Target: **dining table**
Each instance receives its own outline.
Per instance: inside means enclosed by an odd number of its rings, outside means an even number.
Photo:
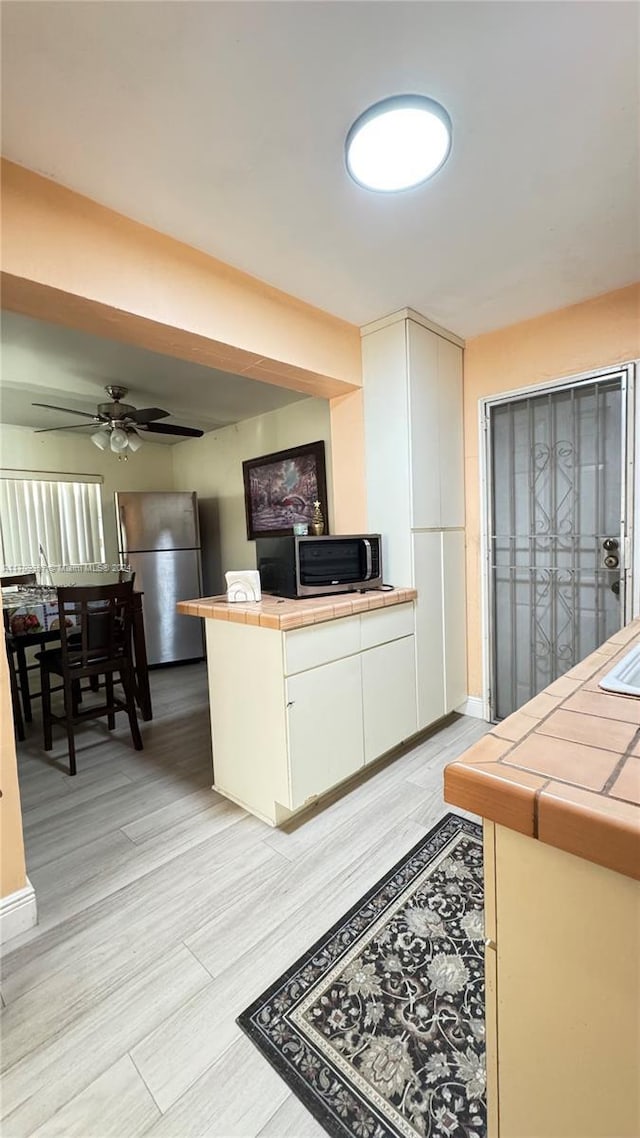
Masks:
[[[20,586],[2,590],[2,603],[5,632],[10,637],[15,651],[26,720],[31,721],[31,713],[26,652],[29,648],[60,640],[60,624],[56,588],[47,586]],[[143,721],[149,721],[153,718],[142,604],[143,592],[133,591],[132,636],[136,699]],[[73,616],[66,615],[66,627],[73,627]]]

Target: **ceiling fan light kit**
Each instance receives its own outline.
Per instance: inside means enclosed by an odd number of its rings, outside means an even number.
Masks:
[[[205,433],[199,429],[169,424],[161,424],[156,420],[168,417],[168,411],[155,407],[138,409],[121,401],[127,396],[127,389],[118,385],[108,385],[105,389],[112,401],[99,404],[95,414],[43,403],[35,403],[31,405],[78,415],[90,421],[68,426],[37,429],[36,434],[48,431],[74,429],[85,426],[98,427],[90,437],[95,446],[103,451],[108,448],[121,459],[126,459],[126,451],[136,452],[142,444],[143,438],[141,433],[171,435],[191,437],[200,437]]]
[[[107,427],[101,428],[91,436],[91,440],[99,449],[104,450],[109,446],[110,434]]]
[[[451,149],[452,125],[448,113],[438,102],[424,95],[407,94],[393,96],[377,102],[362,113],[355,121],[347,134],[345,152],[347,170],[356,183],[366,189],[386,193],[403,191],[421,185],[435,174],[447,160]]]
[[[115,453],[120,453],[127,449],[128,441],[127,432],[121,427],[116,425],[112,428],[110,436],[110,449]]]

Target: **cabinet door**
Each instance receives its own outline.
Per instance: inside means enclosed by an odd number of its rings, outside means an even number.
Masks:
[[[363,374],[365,383],[364,414],[366,445],[365,451],[368,510],[368,529],[383,534],[383,562],[386,581],[399,585],[409,580],[410,566],[411,495],[410,490],[410,445],[407,388],[405,322],[401,320],[362,337]]]
[[[288,678],[286,685],[287,696],[289,757],[291,788],[291,809],[297,809],[309,799],[324,792],[361,768],[363,764],[362,686],[360,656],[352,656]]]
[[[442,528],[463,528],[465,520],[464,497],[463,404],[463,365],[462,348],[443,338],[438,336],[438,424],[440,455],[440,524]]]
[[[416,608],[416,637],[418,729],[423,729],[445,715],[444,638],[442,561],[442,533],[422,532],[412,534],[414,565],[414,584],[418,593]]]
[[[446,455],[441,438],[438,390],[438,348],[439,336],[413,321],[407,320],[411,448],[412,529],[439,528],[441,524],[441,455]]]
[[[415,733],[417,728],[415,661],[415,639],[412,635],[365,651],[362,655],[362,675],[364,730],[364,759],[367,764]]]
[[[465,536],[462,530],[443,531],[442,538],[443,593],[445,662],[445,708],[447,713],[453,711],[467,699],[465,559]]]

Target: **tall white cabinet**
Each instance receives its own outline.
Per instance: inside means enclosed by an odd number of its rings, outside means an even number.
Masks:
[[[415,655],[419,730],[457,708],[466,700],[464,488],[462,369],[462,340],[408,308],[362,329],[366,463],[369,530],[382,533],[385,580],[392,584],[406,584],[417,588]]]

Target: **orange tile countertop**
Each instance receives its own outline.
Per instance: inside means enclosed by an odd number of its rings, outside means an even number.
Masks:
[[[640,639],[640,620],[636,620],[611,638],[595,652],[498,725],[445,769],[445,800],[509,828],[623,874],[640,879],[640,698],[603,692],[597,683]]]
[[[417,599],[417,590],[409,588],[395,588],[388,591],[373,590],[362,593],[336,594],[330,596],[305,599],[288,599],[266,596],[260,602],[248,603],[227,603],[225,595],[180,602],[176,607],[180,613],[208,619],[222,620],[287,631],[371,610],[408,602]]]

